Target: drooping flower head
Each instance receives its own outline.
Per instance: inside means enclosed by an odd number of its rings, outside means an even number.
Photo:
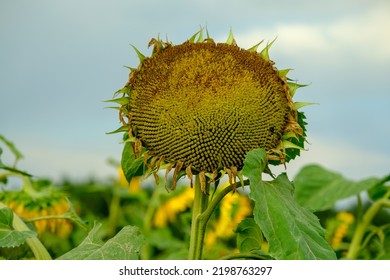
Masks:
[[[64,194],[54,189],[48,188],[35,193],[34,195],[24,189],[20,191],[8,191],[0,192],[0,200],[15,212],[16,214],[25,219],[31,219],[49,216],[60,216],[67,212],[69,208],[69,204]],[[67,219],[51,218],[53,219],[46,219],[38,220],[33,222],[36,231],[39,235],[45,232],[50,232],[62,237],[66,237],[72,232],[73,226],[71,222]]]
[[[120,104],[120,119],[123,125],[120,130],[127,132],[126,140],[132,143],[134,156],[143,157],[145,163],[154,174],[163,167],[167,169],[167,173],[174,168],[172,188],[175,188],[176,178],[183,172],[192,180],[193,174],[199,174],[203,187],[207,178],[211,181],[219,177],[221,173],[227,173],[231,182],[240,174],[246,154],[253,149],[262,148],[267,152],[267,159],[270,164],[284,164],[298,155],[305,141],[304,114],[297,112],[297,103],[293,103],[292,98],[297,88],[303,86],[293,82],[286,77],[288,70],[277,70],[270,59],[268,51],[272,43],[267,45],[261,52],[257,52],[258,44],[247,50],[238,47],[231,32],[226,43],[215,43],[209,35],[204,40],[202,30],[183,43],[179,45],[153,38],[148,45],[154,47],[151,57],[145,57],[135,48],[141,62],[137,68],[131,68],[128,82],[116,95],[123,94],[118,99],[110,100]]]

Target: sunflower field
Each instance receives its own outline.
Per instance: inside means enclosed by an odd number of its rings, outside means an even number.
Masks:
[[[17,167],[23,155],[6,136],[0,135],[0,259],[114,260],[129,259],[137,260],[182,259],[230,260],[235,259],[299,260],[320,259],[390,259],[390,174],[381,178],[371,177],[358,181],[350,180],[338,172],[313,164],[304,166],[293,179],[287,173],[273,174],[272,166],[285,165],[288,173],[288,163],[305,151],[307,119],[301,108],[311,103],[294,101],[296,90],[303,86],[287,77],[290,69],[277,70],[268,53],[272,42],[258,52],[261,42],[246,50],[237,45],[231,31],[225,43],[217,43],[202,29],[187,41],[178,45],[157,38],[149,41],[153,54],[147,58],[134,47],[139,59],[139,66],[130,68],[129,80],[108,102],[115,104],[121,126],[112,133],[123,133],[123,151],[121,159],[112,160],[107,167],[117,169],[117,176],[106,180],[77,182],[65,179],[60,182],[39,178]],[[14,162],[2,162],[2,152],[13,154]],[[264,180],[264,174],[273,179]]]

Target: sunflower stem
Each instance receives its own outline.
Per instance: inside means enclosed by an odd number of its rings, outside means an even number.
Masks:
[[[228,186],[220,192],[218,194],[209,204],[208,201],[208,196],[204,194],[201,190],[200,186],[198,186],[199,191],[198,196],[202,194],[202,199],[206,199],[206,203],[201,206],[205,208],[195,216],[195,201],[200,200],[197,196],[197,192],[195,189],[195,194],[193,214],[190,242],[190,248],[189,259],[201,259],[204,238],[207,224],[211,216],[214,212],[217,206],[224,197],[235,189],[242,187],[249,184],[249,180],[245,180],[245,181],[234,184]],[[209,190],[209,185],[207,185],[207,193]],[[199,247],[201,250],[196,251]]]
[[[390,207],[390,201],[389,199],[390,195],[390,191],[388,191],[382,198],[374,202],[368,209],[362,217],[358,224],[351,242],[348,253],[346,257],[348,259],[357,259],[358,255],[364,244],[363,238],[373,219],[379,212],[383,207]]]
[[[216,196],[210,203],[205,211],[198,217],[200,226],[201,229],[205,230],[206,228],[207,223],[218,205],[227,194],[231,192],[235,189],[248,185],[249,185],[249,180],[246,180],[242,182],[244,183],[238,182],[236,184],[232,184],[228,186],[219,192]]]
[[[364,234],[366,233],[367,229],[370,224],[372,220],[381,209],[383,207],[381,199],[372,205],[364,215],[361,220],[358,224],[351,242],[349,250],[346,258],[349,259],[356,259],[360,251]]]
[[[205,233],[205,226],[201,226],[201,220],[200,218],[203,212],[207,209],[208,203],[209,198],[207,194],[209,190],[209,185],[210,184],[206,183],[206,193],[202,192],[200,180],[199,175],[196,175],[195,180],[195,193],[193,206],[192,213],[192,219],[190,240],[189,257],[187,257],[191,260],[199,260],[202,258],[203,244]]]
[[[358,224],[354,233],[346,258],[349,259],[356,259],[359,253],[363,247],[364,243],[363,239],[366,232],[375,216],[376,216],[383,207],[390,207],[390,190],[388,190],[382,198],[374,202],[368,209],[361,218],[358,219]],[[382,180],[377,184],[379,186],[390,180],[390,174]],[[360,210],[358,213],[359,214]]]

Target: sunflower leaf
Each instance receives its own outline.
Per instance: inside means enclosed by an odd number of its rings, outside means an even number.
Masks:
[[[378,185],[368,190],[368,194],[371,200],[372,199],[374,201],[378,200],[385,196],[389,192],[390,188],[390,186],[386,185],[385,183],[389,181],[390,181],[390,175],[385,178],[385,179],[382,184],[378,184]]]
[[[101,224],[95,224],[94,226],[86,238],[82,241],[80,245],[58,258],[60,260],[135,260],[139,259],[139,252],[144,242],[144,238],[137,227],[133,226],[126,226],[117,234],[106,242],[104,243],[101,238],[99,231]]]
[[[243,173],[243,175],[253,179],[253,180],[257,180],[255,182],[261,181],[261,175],[266,166],[266,154],[264,150],[262,149],[257,149],[252,151],[247,154],[244,162]]]
[[[261,231],[259,227],[255,222],[253,218],[247,218],[242,221],[241,221],[236,230],[237,236],[237,246],[241,253],[242,252],[249,252],[255,250],[261,250],[261,246],[263,241],[263,236]]]
[[[11,229],[13,222],[13,212],[10,208],[6,207],[0,209],[0,226],[3,227],[10,227]]]
[[[253,171],[263,168],[262,161],[257,160],[262,157],[257,149],[248,153],[244,163],[244,175],[248,177],[250,181],[250,192],[249,197],[255,202],[254,213],[254,220],[258,224],[269,244],[269,254],[276,259],[336,259],[336,255],[324,238],[325,232],[321,226],[318,219],[312,212],[296,203],[293,196],[294,191],[294,187],[285,174],[282,174],[272,181],[268,182],[262,181],[261,172]]]
[[[294,180],[295,188],[296,186],[295,198],[298,203],[303,206],[309,208],[314,211],[323,211],[332,208],[338,200],[347,198],[356,195],[362,191],[369,190],[381,184],[384,179],[373,177],[356,182],[345,178],[340,174],[326,169],[318,165],[312,164],[304,167],[296,176]]]
[[[13,212],[9,207],[5,207],[0,210],[0,247],[4,247],[9,248],[19,246],[25,242],[27,238],[36,237],[36,233],[30,230],[26,231],[18,231],[13,228]]]

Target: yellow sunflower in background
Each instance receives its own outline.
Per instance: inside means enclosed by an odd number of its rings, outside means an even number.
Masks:
[[[167,226],[170,222],[172,223],[176,221],[178,215],[191,207],[193,203],[194,197],[194,192],[189,188],[188,188],[176,196],[171,197],[166,201],[159,207],[154,215],[153,220],[153,225],[158,228],[163,228]]]
[[[237,192],[230,195],[225,196],[221,202],[220,209],[220,213],[215,223],[210,230],[207,235],[205,242],[206,247],[210,250],[219,238],[225,240],[235,235],[235,231],[239,223],[245,218],[251,215],[253,210],[250,200],[246,195]]]
[[[340,246],[344,240],[347,236],[355,220],[355,218],[351,213],[344,211],[342,211],[338,213],[334,219],[330,220],[328,227],[328,239],[330,243],[335,250],[340,249]]]
[[[60,237],[65,238],[72,232],[73,226],[69,220],[61,218],[38,219],[42,217],[51,217],[60,216],[67,212],[69,208],[69,204],[64,195],[60,193],[51,193],[46,196],[34,197],[23,191],[8,191],[0,194],[0,200],[15,212],[19,216],[27,221],[37,219],[33,224],[38,234],[42,234],[46,232],[50,232],[55,234]]]
[[[256,52],[260,43],[249,49],[241,49],[236,43],[231,32],[225,43],[217,43],[208,35],[204,39],[202,30],[183,43],[178,45],[159,39],[152,39],[149,44],[153,49],[151,57],[146,57],[135,49],[141,61],[137,68],[131,68],[128,81],[125,86],[115,94],[116,99],[110,100],[120,104],[119,114],[122,127],[117,131],[126,131],[125,141],[131,143],[135,157],[142,157],[150,173],[156,175],[158,170],[166,168],[166,177],[174,167],[172,189],[176,188],[176,179],[185,174],[192,181],[193,175],[199,175],[202,190],[205,191],[206,183],[214,181],[224,174],[228,174],[231,183],[239,177],[246,154],[253,149],[262,148],[267,152],[268,163],[275,165],[285,163],[299,155],[299,150],[304,148],[305,132],[304,115],[296,110],[305,103],[294,103],[292,99],[296,89],[302,86],[285,77],[289,70],[279,70],[274,67],[274,62],[270,60],[268,51],[272,43],[267,45],[262,51]]]
[[[118,181],[119,185],[124,187],[128,188],[129,192],[134,193],[141,191],[141,179],[139,176],[135,177],[132,178],[130,182],[127,182],[122,168],[121,165],[118,169],[118,177],[119,177]]]

